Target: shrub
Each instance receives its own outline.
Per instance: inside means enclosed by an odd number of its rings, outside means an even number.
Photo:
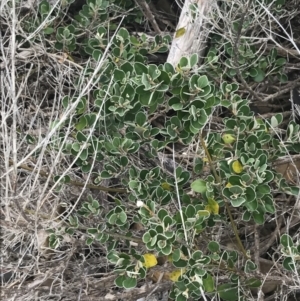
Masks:
[[[167,271],[164,277],[173,282],[169,298],[176,300],[198,300],[201,296],[218,294],[223,300],[247,300],[248,293],[263,285],[263,277],[255,271],[265,263],[260,261],[259,239],[246,247],[246,237],[252,228],[258,237],[260,229],[283,212],[284,205],[276,199],[278,194],[290,195],[295,200],[299,193],[296,179],[287,177],[274,168],[279,159],[300,152],[299,125],[292,120],[283,129],[284,115],[278,112],[267,118],[260,118],[252,112],[249,101],[243,94],[244,83],[287,82],[285,71],[286,60],[279,55],[275,47],[268,53],[261,54],[248,41],[247,35],[240,36],[240,25],[247,34],[251,24],[247,18],[242,24],[238,18],[232,24],[232,32],[240,43],[235,43],[219,31],[211,32],[211,42],[203,63],[199,65],[200,59],[197,54],[182,58],[176,67],[168,63],[148,64],[148,54],[165,53],[171,40],[169,35],[149,37],[145,34],[133,35],[126,28],[133,22],[141,22],[142,16],[130,1],[114,1],[112,8],[109,1],[90,0],[73,18],[64,18],[64,9],[56,9],[45,1],[40,3],[38,16],[29,14],[22,21],[22,25],[30,40],[20,36],[20,42],[30,49],[34,43],[46,48],[49,53],[48,59],[59,59],[68,77],[66,94],[61,86],[58,99],[59,116],[52,120],[49,132],[41,136],[28,134],[24,137],[31,148],[24,156],[38,161],[53,156],[63,164],[55,165],[50,174],[51,191],[59,196],[69,187],[84,187],[91,190],[66,209],[57,213],[62,224],[48,227],[48,242],[50,249],[60,249],[67,239],[83,236],[86,246],[91,248],[100,244],[116,275],[114,282],[118,288],[134,288],[148,276],[153,280],[158,275],[151,272],[158,270],[157,264],[163,265]],[[281,233],[280,242],[283,269],[296,274],[299,269],[300,245],[291,235]],[[137,14],[124,17],[120,14],[129,10]],[[101,198],[95,197],[94,190],[102,191]],[[50,70],[51,76],[55,78],[55,70]],[[242,259],[242,269],[237,263]],[[58,57],[57,50],[64,54]],[[40,176],[50,176],[40,172]]]

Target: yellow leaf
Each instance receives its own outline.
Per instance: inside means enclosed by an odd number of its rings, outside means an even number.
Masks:
[[[171,191],[172,190],[170,184],[166,183],[168,182],[163,182],[161,185],[161,186],[164,190]]]
[[[210,211],[209,213],[206,209],[204,210],[199,210],[198,209],[197,214],[199,217],[203,217],[204,216],[205,217],[210,215]]]
[[[234,172],[238,174],[242,172],[243,171],[243,167],[241,163],[237,160],[232,163],[232,168]]]
[[[168,261],[170,262],[174,261],[173,260],[172,254],[171,254],[167,256]]]
[[[228,182],[225,187],[228,188],[232,187],[232,184]]]
[[[178,38],[184,35],[186,31],[184,27],[181,28],[176,31],[175,38]]]
[[[155,256],[155,255],[148,253],[143,255],[144,259],[144,261],[143,265],[145,268],[149,268],[153,267],[157,265],[157,260]]]
[[[169,273],[168,275],[170,280],[174,282],[178,281],[179,277],[185,273],[185,269],[179,269],[175,270]]]
[[[206,210],[213,214],[219,214],[219,206],[218,201],[217,203],[214,199],[210,199],[209,197],[208,201],[208,205],[205,206],[205,210]]]
[[[222,136],[222,140],[223,140],[225,144],[231,144],[235,142],[236,140],[236,139],[233,135],[229,134],[223,134]]]

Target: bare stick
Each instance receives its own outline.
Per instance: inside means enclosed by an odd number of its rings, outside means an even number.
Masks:
[[[135,2],[140,8],[145,17],[151,24],[154,30],[157,34],[161,34],[161,31],[149,6],[146,2],[145,0],[135,0]]]

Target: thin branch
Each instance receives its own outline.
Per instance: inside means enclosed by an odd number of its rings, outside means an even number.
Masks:
[[[248,84],[243,77],[241,73],[239,68],[238,57],[238,48],[240,41],[240,40],[242,33],[242,29],[245,18],[247,14],[248,10],[251,1],[252,0],[248,1],[248,5],[246,5],[243,13],[242,14],[238,30],[237,31],[236,39],[234,44],[233,51],[233,61],[235,66],[235,70],[242,84],[256,100],[260,101],[264,101],[263,100]]]
[[[135,2],[140,8],[145,17],[151,24],[154,30],[157,34],[161,34],[161,31],[149,6],[146,2],[145,0],[135,0]]]
[[[68,185],[80,187],[86,187],[92,189],[98,190],[106,192],[124,193],[128,193],[127,189],[121,188],[111,188],[99,185],[87,184],[76,181],[71,180],[70,182],[64,184]],[[49,175],[49,173],[42,170],[37,171],[33,170],[35,169],[24,164],[22,164],[17,167],[31,172],[37,173],[43,177],[48,177]],[[9,160],[9,164],[12,165],[13,165],[13,161],[11,160]],[[51,183],[54,183],[54,181],[51,181]]]
[[[289,83],[286,87],[285,89],[281,89],[281,90],[262,99],[263,103],[264,102],[270,101],[269,100],[277,97],[286,93],[295,88],[300,87],[300,79],[298,79],[294,81]]]

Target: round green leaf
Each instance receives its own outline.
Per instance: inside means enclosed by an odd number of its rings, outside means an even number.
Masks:
[[[137,124],[138,125],[141,127],[146,123],[146,119],[147,119],[146,115],[142,112],[139,112],[136,114],[135,121]]]
[[[290,248],[289,247],[293,246],[293,241],[290,235],[286,234],[283,234],[280,239],[280,243],[286,248]]]
[[[115,279],[115,285],[118,287],[123,288],[123,283],[126,278],[124,275],[122,275],[118,277]]]
[[[239,207],[246,202],[246,199],[242,197],[239,197],[235,199],[230,199],[230,201],[233,207]]]
[[[215,253],[220,251],[220,247],[218,243],[215,241],[211,241],[210,243],[209,241],[208,248],[212,253]]]
[[[198,179],[199,180],[195,180],[191,185],[191,189],[196,192],[201,193],[205,193],[207,189],[206,186],[206,182],[204,180]]]
[[[250,273],[256,270],[257,268],[256,264],[250,260],[247,260],[247,261],[244,268],[245,273]]]
[[[179,249],[177,249],[173,251],[172,256],[172,261],[174,262],[175,260],[175,262],[179,260],[181,257],[181,253]]]
[[[257,75],[254,77],[254,81],[257,82],[262,82],[265,78],[265,72],[260,69],[257,69]]]
[[[197,86],[201,89],[207,86],[209,83],[208,77],[206,75],[202,75],[201,78],[200,76],[197,82]]]
[[[124,280],[123,282],[123,286],[126,290],[127,289],[135,288],[137,284],[137,279],[135,278],[128,278]]]

